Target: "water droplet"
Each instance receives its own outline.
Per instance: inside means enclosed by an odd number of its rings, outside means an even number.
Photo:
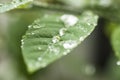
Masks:
[[[84,70],[85,74],[89,75],[93,75],[96,71],[95,67],[91,65],[87,65]]]
[[[82,41],[84,40],[84,37],[80,37],[79,40]]]
[[[48,65],[45,63],[40,64],[41,67],[46,67]]]
[[[43,48],[39,47],[38,46],[38,50],[41,50]]]
[[[90,26],[92,24],[90,23],[86,23]]]
[[[24,44],[24,40],[22,38],[21,42],[22,46]]]
[[[40,57],[39,56],[38,61],[41,61],[43,59]]]
[[[116,61],[118,62],[115,64],[120,65],[120,61]]]
[[[23,45],[19,46],[22,48],[23,48]]]
[[[23,40],[22,38],[21,42],[25,41]]]
[[[65,51],[67,52],[63,52],[63,55],[67,55],[70,51],[70,50]]]
[[[29,27],[28,25],[28,28],[32,28],[31,24]]]
[[[59,48],[57,48],[53,46],[49,46],[49,49],[52,54],[55,53],[53,54],[58,55],[60,51]]]
[[[59,31],[59,35],[62,36],[64,35],[66,30],[68,29],[64,28],[61,28]]]
[[[33,35],[36,34],[32,32],[31,34]]]
[[[52,38],[52,42],[55,43],[59,42],[60,38],[59,36],[55,36]]]
[[[70,49],[74,48],[77,44],[77,42],[76,41],[68,40],[70,41],[65,41],[63,45],[64,48],[66,49]]]
[[[78,22],[78,18],[76,16],[68,14],[63,15],[61,17],[62,22],[63,21],[65,25],[69,27],[69,26],[73,26]]]
[[[34,29],[41,28],[41,26],[39,25],[34,25],[33,27]]]

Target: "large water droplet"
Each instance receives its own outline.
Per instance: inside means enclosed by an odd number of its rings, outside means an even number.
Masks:
[[[59,35],[62,36],[64,35],[66,30],[68,29],[64,28],[61,28],[59,31]]]
[[[68,14],[63,15],[61,17],[62,22],[63,21],[65,25],[69,27],[69,26],[73,26],[78,22],[78,18],[76,16]]]
[[[64,48],[67,49],[71,49],[75,47],[76,45],[77,47],[77,42],[76,41],[68,40],[70,41],[65,41],[63,45]]]
[[[59,36],[55,36],[52,38],[52,42],[55,43],[59,42],[60,38]]]

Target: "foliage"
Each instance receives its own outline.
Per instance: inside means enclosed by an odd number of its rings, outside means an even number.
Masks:
[[[35,21],[31,21],[34,19],[28,20],[26,16],[22,17],[22,18],[26,20],[29,24],[23,22],[22,22],[20,26],[25,26],[24,28],[20,27],[27,33],[23,34],[22,31],[19,36],[15,35],[14,36],[11,34],[8,42],[11,46],[10,45],[11,49],[15,49],[18,50],[20,46],[18,42],[20,42],[20,38],[21,40],[21,50],[20,54],[22,54],[24,59],[25,64],[29,73],[32,73],[39,70],[40,69],[45,67],[49,64],[68,54],[69,53],[83,41],[87,37],[91,34],[97,25],[98,17],[103,18],[107,21],[105,23],[110,25],[106,25],[106,35],[108,36],[114,51],[115,51],[116,56],[120,59],[120,48],[119,50],[120,42],[120,36],[119,38],[120,32],[119,24],[120,20],[120,9],[119,11],[120,5],[119,7],[120,1],[118,0],[69,0],[12,0],[12,1],[8,3],[4,3],[0,4],[0,12],[2,15],[5,11],[9,14],[13,13],[11,14],[22,12],[27,12],[27,14],[34,13],[28,17],[33,16]],[[13,32],[14,32],[17,27],[17,25],[15,29],[10,29],[12,33]],[[15,43],[19,45],[19,47],[18,48],[13,45]],[[19,30],[14,33],[19,33]],[[23,36],[22,39],[21,39],[21,35]],[[31,25],[29,23],[33,22]],[[28,30],[27,28],[26,26],[28,26]],[[12,38],[16,38],[12,40]]]

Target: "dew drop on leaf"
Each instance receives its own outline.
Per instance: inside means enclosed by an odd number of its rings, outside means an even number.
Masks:
[[[43,48],[39,47],[38,46],[38,50],[41,50]]]
[[[55,36],[52,38],[52,42],[55,43],[59,42],[60,38],[59,36]]]
[[[32,32],[31,34],[33,35],[36,34]]]
[[[67,27],[72,26],[73,26],[78,22],[78,18],[76,16],[68,14],[64,14],[66,15],[62,15],[61,18],[61,19],[63,22]]]
[[[24,44],[24,40],[22,38],[21,42],[22,46]]]
[[[40,57],[39,56],[38,61],[41,61],[43,59]]]
[[[64,28],[61,28],[59,31],[59,35],[62,36],[64,35],[66,30],[68,29]]]
[[[70,49],[74,48],[77,44],[77,42],[76,41],[68,40],[69,41],[65,41],[63,45],[64,48],[66,49]]]
[[[82,41],[84,40],[84,37],[80,37],[79,40]]]

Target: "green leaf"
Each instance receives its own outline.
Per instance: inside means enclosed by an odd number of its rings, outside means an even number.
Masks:
[[[58,13],[50,14],[46,14],[41,18],[37,20],[31,25],[30,25],[28,30],[21,41],[22,41],[22,46],[21,46],[25,62],[26,62],[28,70],[31,73],[41,68],[43,68],[45,67],[52,62],[60,58],[65,55],[66,55],[74,48],[84,40],[94,29],[97,23],[98,16],[91,13],[91,12],[88,11],[80,15],[64,14]]]
[[[112,45],[113,49],[115,52],[116,56],[120,59],[120,25],[118,25],[119,27],[115,29],[112,35],[111,40]]]
[[[0,13],[2,13],[16,8],[24,7],[24,5],[32,1],[33,0],[13,0],[9,3],[4,4],[0,4]]]

